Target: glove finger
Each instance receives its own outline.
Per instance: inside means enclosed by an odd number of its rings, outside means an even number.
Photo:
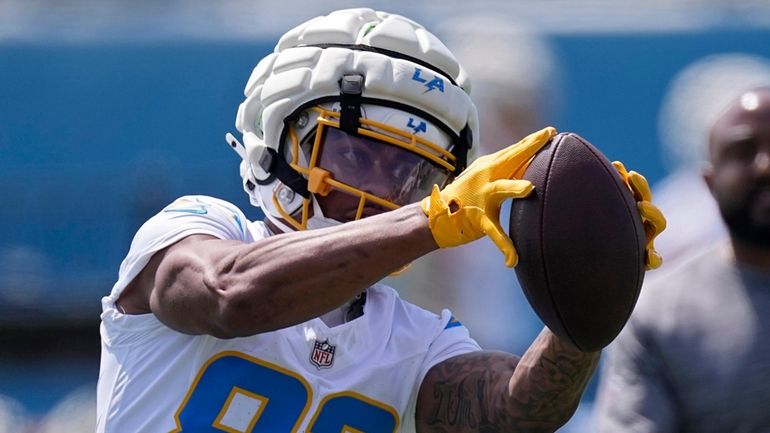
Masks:
[[[645,244],[649,247],[657,236],[658,233],[655,228],[653,224],[648,221],[644,221],[643,224],[645,235]]]
[[[470,165],[457,176],[454,178],[453,182],[474,172],[489,166],[492,163],[496,156],[495,154],[490,154],[481,156],[473,161]]]
[[[621,161],[613,161],[612,164],[615,169],[616,169],[620,176],[622,181],[626,184],[626,186],[636,200],[639,201],[635,192],[629,182],[628,173],[624,165]]]
[[[503,201],[510,198],[523,198],[528,196],[534,190],[534,186],[529,180],[513,179],[499,179],[501,180],[494,181],[491,186],[491,192],[488,192],[487,199],[490,204],[499,205]]]
[[[430,216],[446,212],[448,205],[446,204],[441,196],[440,191],[438,185],[434,185],[430,196],[424,198],[421,203],[421,207],[424,213],[428,216]]]
[[[493,173],[493,179],[506,178],[512,177],[513,173],[521,170],[522,165],[527,164],[531,159],[556,133],[555,127],[547,127],[529,135],[517,143],[509,146],[495,154],[495,160],[499,162],[497,169]]]
[[[513,244],[513,242],[505,233],[502,229],[496,217],[495,220],[485,216],[482,220],[482,227],[484,231],[503,254],[505,259],[505,265],[508,267],[515,267],[518,262],[518,255]]]
[[[624,180],[625,182],[628,176],[628,173],[624,165],[621,161],[613,161],[612,164],[614,167],[618,172]]]
[[[634,171],[630,171],[628,175],[628,182],[635,194],[637,201],[650,201],[652,198],[652,194],[648,182],[644,176]]]
[[[639,211],[645,225],[651,225],[654,230],[652,239],[666,229],[667,223],[663,213],[654,205],[648,201],[641,201],[636,203]]]
[[[530,134],[518,142],[507,147],[499,151],[494,154],[496,158],[509,159],[514,156],[525,155],[525,159],[527,159],[535,154],[539,148],[543,145],[552,137],[556,134],[556,129],[550,126]]]
[[[656,269],[660,267],[663,261],[661,255],[653,248],[651,247],[646,250],[645,263],[646,264],[645,269],[648,270]]]

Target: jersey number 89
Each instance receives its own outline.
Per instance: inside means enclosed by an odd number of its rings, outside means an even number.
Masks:
[[[214,357],[204,365],[175,415],[176,428],[171,432],[283,433],[295,433],[306,417],[312,400],[312,391],[306,380],[297,374],[281,367],[238,352],[224,352]],[[394,433],[399,426],[398,413],[391,407],[354,392],[347,391],[328,395],[320,403],[308,425],[307,432],[318,433]]]

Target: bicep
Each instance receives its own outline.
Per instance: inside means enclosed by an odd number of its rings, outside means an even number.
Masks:
[[[506,410],[506,399],[508,382],[520,358],[503,352],[480,351],[460,355],[443,361],[432,367],[425,376],[419,391],[416,412],[417,429],[420,433],[437,432],[496,432],[501,426],[510,425],[509,414]]]
[[[171,328],[187,334],[216,334],[223,303],[226,297],[225,287],[219,277],[227,271],[228,256],[232,256],[231,247],[242,244],[238,241],[223,240],[207,235],[194,235],[185,238],[167,248],[159,257],[152,280],[153,284],[149,299],[150,310],[162,322]]]

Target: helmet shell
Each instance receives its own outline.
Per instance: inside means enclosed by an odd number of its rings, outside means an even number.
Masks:
[[[289,147],[284,145],[290,118],[306,107],[336,100],[340,98],[340,81],[343,75],[363,75],[364,81],[361,97],[364,103],[397,107],[421,116],[458,138],[464,130],[470,132],[469,162],[478,146],[478,122],[476,109],[469,96],[470,82],[456,59],[443,43],[417,23],[399,15],[361,8],[336,11],[328,15],[312,19],[294,28],[281,37],[273,52],[261,60],[254,69],[245,87],[245,100],[239,105],[235,128],[243,134],[245,150],[241,171],[246,192],[250,195],[252,204],[261,207],[274,222],[279,215],[273,204],[273,195],[286,186],[259,165],[259,159],[266,148],[272,149],[290,160]],[[282,206],[290,213],[298,209],[304,198],[298,194],[281,192]],[[314,218],[321,217],[319,208],[314,205]],[[408,129],[407,125],[393,124],[395,128]]]

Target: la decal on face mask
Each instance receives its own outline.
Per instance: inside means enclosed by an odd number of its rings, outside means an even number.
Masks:
[[[424,121],[418,121],[420,122],[415,124],[416,120],[412,117],[409,117],[409,119],[406,126],[412,129],[414,134],[416,134],[420,132],[427,132],[427,123]]]

